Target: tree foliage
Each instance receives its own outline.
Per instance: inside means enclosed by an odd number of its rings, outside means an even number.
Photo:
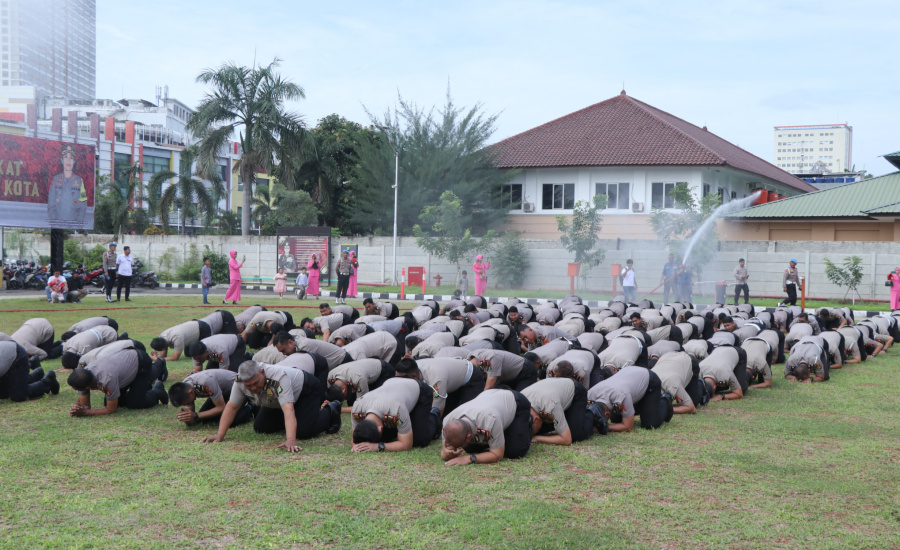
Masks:
[[[155,201],[156,207],[156,214],[165,231],[168,231],[169,212],[177,207],[179,215],[180,234],[185,234],[186,228],[186,220],[201,215],[207,220],[215,216],[216,204],[210,191],[201,180],[194,177],[192,169],[199,150],[198,145],[193,145],[184,149],[180,153],[180,164],[183,168],[180,174],[166,170],[154,174],[148,183],[148,192],[151,197],[160,197]],[[162,189],[163,183],[176,178],[175,182]],[[219,178],[212,185],[221,185]]]
[[[279,226],[309,226],[317,224],[318,214],[315,203],[307,192],[300,190],[289,190],[279,185],[273,190],[273,209],[261,227],[261,235],[275,235]]]
[[[836,265],[827,257],[824,259],[825,267],[825,274],[829,281],[841,288],[846,287],[847,291],[844,296],[845,300],[848,294],[850,294],[855,304],[855,297],[859,295],[857,288],[862,280],[863,275],[862,258],[855,256],[845,257],[842,266]]]
[[[698,239],[690,253],[689,264],[696,275],[700,276],[703,267],[713,258],[718,246],[718,237],[714,223],[703,229],[704,222],[711,217],[721,203],[718,194],[709,193],[697,201],[686,184],[679,183],[672,189],[671,193],[678,211],[674,212],[656,208],[651,214],[650,222],[660,240],[665,242],[669,251],[683,259],[688,244],[697,232],[703,230],[704,232]]]
[[[392,232],[394,204],[395,150],[399,153],[398,230],[406,234],[416,223],[418,214],[428,205],[436,205],[444,191],[452,191],[460,201],[461,224],[477,236],[505,222],[509,207],[500,203],[501,186],[512,178],[513,172],[495,168],[492,150],[485,147],[496,128],[497,115],[486,115],[480,103],[468,109],[455,105],[448,89],[444,107],[424,109],[398,95],[398,105],[393,111],[388,109],[381,118],[368,113],[374,128],[384,127],[374,139],[359,140],[358,163],[347,191],[347,203],[353,206],[346,211],[344,226],[358,233],[388,234]]]
[[[94,232],[118,234],[120,241],[122,233],[129,231],[142,232],[149,224],[149,218],[144,208],[133,208],[139,191],[143,186],[142,178],[129,178],[125,183],[124,191],[107,173],[97,178],[96,185],[100,192],[95,206],[95,223]]]
[[[520,233],[515,231],[506,231],[501,236],[492,252],[493,262],[491,267],[501,287],[518,288],[524,284],[526,271],[530,261],[530,253]]]
[[[199,174],[208,179],[218,173],[217,157],[237,131],[241,149],[241,159],[234,165],[244,185],[242,216],[242,235],[249,235],[254,176],[261,171],[275,175],[282,184],[293,187],[295,168],[302,163],[303,149],[311,143],[304,124],[299,114],[286,111],[284,103],[305,98],[305,92],[300,86],[282,78],[276,70],[281,60],[276,58],[270,65],[251,68],[228,63],[216,69],[205,69],[197,78],[198,82],[212,86],[213,90],[207,93],[188,123],[188,130],[200,139],[198,162]]]
[[[464,261],[468,260],[476,250],[488,250],[495,236],[494,230],[489,230],[480,238],[473,237],[471,231],[463,222],[463,202],[451,191],[446,191],[440,195],[440,203],[423,207],[419,218],[429,231],[424,231],[418,223],[413,226],[413,232],[418,246],[427,252],[456,265],[458,279]]]
[[[582,200],[576,202],[571,219],[567,216],[561,215],[556,216],[558,229],[562,234],[560,239],[564,247],[571,253],[575,254],[574,262],[581,264],[580,275],[584,281],[592,269],[600,264],[605,258],[605,249],[599,248],[594,248],[599,240],[602,222],[601,211],[607,207],[607,195],[594,195],[593,202],[589,202]]]

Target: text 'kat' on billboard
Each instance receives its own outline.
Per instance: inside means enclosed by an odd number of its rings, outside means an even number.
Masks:
[[[77,230],[92,230],[94,225],[95,154],[93,146],[9,135],[0,135],[0,225],[13,227],[54,228]]]

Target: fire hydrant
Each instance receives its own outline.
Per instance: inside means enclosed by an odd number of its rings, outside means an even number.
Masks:
[[[441,281],[442,278],[440,274],[438,274],[433,277],[433,278],[435,281],[437,287],[440,287]]]

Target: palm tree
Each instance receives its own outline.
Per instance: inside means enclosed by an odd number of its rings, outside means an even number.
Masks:
[[[236,235],[240,230],[241,221],[236,212],[231,211],[219,210],[218,217],[215,225],[220,234],[229,235]]]
[[[206,214],[208,218],[214,216],[216,205],[203,182],[192,177],[191,169],[198,152],[198,147],[194,145],[181,150],[180,157],[181,173],[177,174],[171,171],[164,171],[154,174],[148,184],[150,196],[159,196],[157,203],[157,213],[164,228],[168,232],[169,212],[174,206],[179,208],[180,214],[180,233],[185,235],[186,219],[189,217],[193,218],[198,213],[194,206],[195,202],[199,207],[200,211]],[[161,191],[164,181],[177,178],[176,182]]]
[[[235,131],[239,131],[239,139],[242,151],[240,160],[235,164],[244,185],[242,216],[242,236],[248,236],[250,227],[252,188],[256,174],[260,171],[277,174],[281,182],[290,188],[293,184],[294,165],[299,162],[304,145],[309,140],[304,123],[299,115],[285,111],[284,102],[306,98],[300,86],[282,78],[275,70],[281,62],[277,58],[267,66],[250,68],[228,63],[215,70],[207,69],[197,76],[197,82],[213,85],[213,91],[207,94],[188,123],[187,129],[200,139],[198,163],[200,173],[206,175],[218,171],[216,156],[225,148]]]
[[[273,210],[273,204],[271,200],[273,193],[269,185],[257,186],[256,193],[251,203],[252,209],[251,218],[257,227],[261,227],[268,216],[272,214]]]
[[[107,218],[106,225],[118,234],[118,240],[122,242],[124,229],[132,225],[132,216],[141,207],[135,204],[135,197],[140,195],[143,190],[143,180],[139,177],[134,177],[135,174],[141,174],[142,168],[129,164],[116,171],[121,177],[130,174],[123,186],[114,178],[109,175],[103,175],[98,178],[97,186],[101,191],[101,197],[98,202],[103,202],[103,216]]]

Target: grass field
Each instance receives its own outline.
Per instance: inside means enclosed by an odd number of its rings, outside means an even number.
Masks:
[[[893,351],[881,358],[833,372],[830,383],[792,385],[777,378],[773,389],[754,390],[742,401],[713,404],[692,416],[677,416],[661,430],[597,437],[569,448],[534,446],[525,459],[497,464],[448,468],[439,459],[439,445],[406,453],[353,455],[349,450],[349,420],[339,434],[301,442],[304,451],[294,456],[275,448],[281,437],[255,435],[249,425],[232,430],[223,444],[202,445],[199,439],[216,431],[213,426],[184,429],[171,406],[94,418],[71,418],[67,412],[76,395],[64,382],[61,394],[21,404],[0,403],[0,548],[557,548],[900,548],[900,381],[900,362]],[[146,342],[168,326],[207,314],[192,296],[143,296],[108,309],[124,331]],[[42,316],[52,321],[58,333],[107,304],[94,296],[82,304],[52,307],[38,298],[0,301],[0,331],[11,333],[27,318]],[[295,319],[315,309],[297,309],[297,300],[247,299],[246,303],[289,308]],[[190,371],[189,360],[170,363],[170,383]]]

